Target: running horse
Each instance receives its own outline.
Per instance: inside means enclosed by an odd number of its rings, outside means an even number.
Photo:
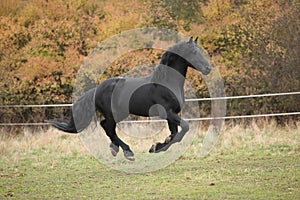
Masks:
[[[125,158],[132,161],[134,160],[134,154],[128,145],[120,139],[116,133],[116,123],[122,121],[130,114],[147,117],[157,116],[167,120],[169,129],[171,133],[162,144],[159,142],[151,146],[149,153],[156,153],[167,150],[173,143],[180,142],[189,129],[189,124],[178,115],[184,103],[184,84],[188,67],[192,68],[199,71],[204,75],[210,74],[211,66],[205,56],[203,50],[197,45],[197,37],[194,41],[192,37],[187,41],[183,41],[178,43],[171,47],[163,54],[160,62],[152,74],[146,77],[132,78],[115,77],[106,80],[96,87],[88,91],[75,102],[72,107],[72,115],[67,123],[54,121],[48,121],[48,123],[62,131],[70,133],[78,133],[84,130],[91,122],[96,117],[95,113],[100,112],[104,118],[100,123],[102,127],[111,141],[110,148],[112,155],[116,156],[119,151],[119,147],[122,148]],[[178,126],[182,128],[178,132]]]

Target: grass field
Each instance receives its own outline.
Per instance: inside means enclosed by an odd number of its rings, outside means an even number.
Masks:
[[[32,131],[24,129],[21,134],[10,136],[3,129],[1,133],[0,150],[0,199],[12,198],[17,199],[243,199],[300,199],[300,123],[291,126],[279,127],[274,121],[259,124],[254,122],[247,126],[235,125],[225,127],[217,145],[209,156],[203,159],[198,159],[198,150],[201,146],[203,131],[199,131],[199,136],[185,153],[176,162],[165,168],[151,173],[135,174],[128,174],[110,169],[91,156],[84,148],[78,136],[65,134],[53,129]]]

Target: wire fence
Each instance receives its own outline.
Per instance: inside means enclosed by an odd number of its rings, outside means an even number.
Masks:
[[[249,98],[268,97],[277,96],[296,95],[300,95],[300,92],[288,92],[286,93],[277,93],[263,94],[251,95],[235,96],[223,97],[201,98],[187,99],[184,101],[188,102],[203,101],[226,100],[237,99]],[[253,115],[244,115],[234,116],[216,117],[212,117],[196,118],[184,119],[187,121],[201,121],[217,119],[240,119],[249,118],[266,117],[285,116],[300,115],[300,111],[298,112],[274,113],[259,114]],[[74,105],[72,104],[44,104],[40,105],[1,105],[0,108],[35,108],[56,107],[70,107]],[[35,123],[0,123],[0,126],[40,126],[49,125],[49,123],[39,122]],[[133,121],[123,121],[120,123],[138,123],[159,122],[164,122],[167,120],[135,120]]]

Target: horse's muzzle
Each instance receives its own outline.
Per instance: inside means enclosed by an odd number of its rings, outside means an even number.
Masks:
[[[203,68],[205,69],[201,71],[203,75],[208,75],[211,71],[211,67],[209,66],[210,67]]]

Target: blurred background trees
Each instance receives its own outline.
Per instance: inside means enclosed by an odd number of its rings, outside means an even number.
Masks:
[[[225,83],[227,96],[299,91],[300,87],[300,50],[299,46],[300,28],[300,3],[295,0],[191,0],[182,1],[176,0],[148,0],[144,1],[134,0],[119,1],[115,0],[72,0],[68,1],[60,0],[2,0],[0,7],[0,105],[31,104],[71,103],[74,80],[77,72],[83,60],[102,40],[129,29],[152,26],[177,30],[187,35],[199,36],[200,44],[208,51],[222,75]],[[269,112],[286,112],[299,111],[300,105],[300,99],[299,95],[269,98],[249,99],[229,102],[228,115],[247,114]],[[141,62],[131,55],[116,62],[107,76],[121,75]],[[32,121],[32,115],[28,115],[28,110],[13,111],[1,108],[0,113],[1,122]],[[209,95],[204,84],[197,78],[197,74],[191,70],[191,74],[188,78],[195,88],[197,94],[204,96]],[[41,119],[56,117],[65,114],[66,110],[35,110],[36,115]],[[147,51],[148,63],[159,61],[161,54],[154,51]]]

